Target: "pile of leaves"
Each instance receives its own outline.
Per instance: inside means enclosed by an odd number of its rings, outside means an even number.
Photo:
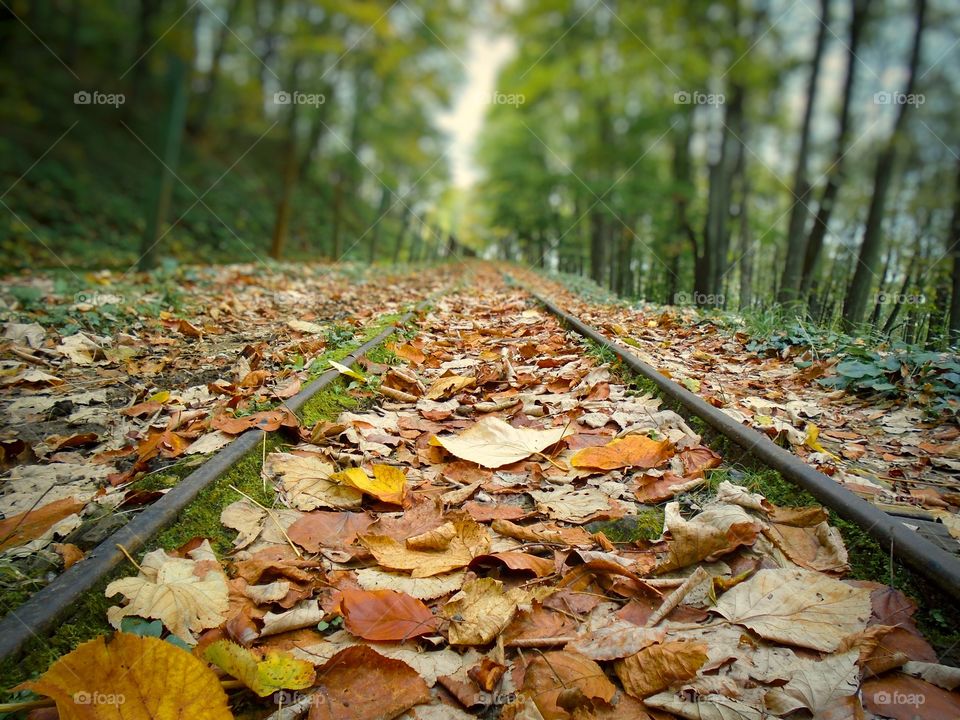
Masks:
[[[563,287],[528,272],[519,274],[523,283],[548,296],[653,367],[736,420],[766,434],[810,464],[863,498],[886,505],[905,505],[934,521],[944,522],[953,538],[960,540],[960,427],[957,423],[958,358],[909,348],[875,351],[847,338],[813,336],[800,325],[779,334],[783,344],[762,351],[757,339],[742,332],[733,334],[689,308],[640,307],[588,302]],[[901,402],[906,391],[914,402]],[[869,396],[858,390],[868,388]]]
[[[194,465],[250,428],[299,430],[300,420],[282,404],[329,367],[329,355],[343,355],[373,329],[456,278],[456,271],[436,272],[429,281],[415,274],[363,281],[319,267],[269,269],[245,265],[198,269],[182,276],[180,290],[190,303],[143,316],[138,311],[155,288],[124,298],[111,291],[120,286],[120,276],[104,272],[89,277],[98,291],[64,299],[51,279],[40,275],[12,279],[9,287],[31,288],[41,295],[46,311],[34,313],[21,306],[10,309],[0,337],[0,466],[5,472],[0,491],[0,583],[14,590],[13,597],[3,597],[3,613],[51,578],[51,574],[73,564],[136,511],[160,497],[167,487],[142,486],[138,481],[166,470],[175,480],[178,465]],[[107,335],[58,325],[50,309],[62,306],[80,317],[119,307]]]
[[[54,699],[61,717],[77,717],[77,698],[105,698],[130,718],[177,711],[190,717],[351,718],[490,718],[525,719],[843,717],[942,718],[960,714],[960,671],[942,665],[911,619],[914,603],[885,585],[845,580],[847,549],[822,508],[780,508],[742,487],[723,482],[715,496],[696,505],[685,492],[702,485],[721,461],[675,413],[628,389],[549,317],[483,273],[484,294],[466,290],[440,302],[415,339],[392,347],[403,364],[347,371],[360,387],[377,375],[382,401],[373,411],[343,414],[313,427],[309,441],[267,456],[262,476],[276,491],[271,508],[246,497],[222,509],[221,522],[237,531],[234,553],[217,559],[204,538],[144,556],[135,574],[109,584],[110,622],[122,632],[109,641],[98,637],[63,658],[27,687]],[[663,502],[661,536],[615,544],[591,522],[637,520]]]

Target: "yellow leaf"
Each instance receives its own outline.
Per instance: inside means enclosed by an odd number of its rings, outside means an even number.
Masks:
[[[365,383],[366,381],[366,377],[357,371],[333,360],[328,360],[329,364],[341,374]]]
[[[156,393],[148,398],[147,397],[147,402],[151,402],[155,403],[162,404],[168,401],[170,397],[171,393],[167,390],[163,390]]]
[[[410,571],[414,578],[429,577],[467,566],[474,557],[488,553],[490,546],[490,540],[485,529],[463,513],[451,519],[457,533],[442,550],[423,550],[411,549],[389,536],[369,534],[361,537],[360,542],[368,548],[383,568]]]
[[[232,720],[226,697],[217,677],[209,667],[191,654],[163,640],[118,632],[109,641],[102,636],[81,645],[52,665],[42,677],[23,686],[54,699],[61,720],[112,720],[123,717],[132,720]]]
[[[373,465],[374,479],[369,478],[361,468],[350,468],[334,474],[331,479],[340,483],[354,488],[381,501],[393,504],[402,505],[405,492],[405,473],[399,468],[387,465]]]
[[[428,399],[436,400],[448,398],[457,392],[475,383],[475,378],[455,375],[438,378],[428,389],[426,395]]]
[[[808,423],[806,427],[805,445],[816,452],[825,453],[836,460],[840,460],[840,458],[823,447],[818,440],[819,436],[819,427],[813,423]]]
[[[613,441],[603,446],[585,448],[577,452],[570,460],[572,466],[578,468],[607,470],[631,467],[654,468],[671,457],[675,451],[673,444],[668,440],[657,441],[643,435],[630,435]]]
[[[279,690],[297,690],[309,687],[315,682],[315,671],[312,662],[298,659],[289,654],[279,650],[269,649],[264,653],[242,647],[228,640],[217,640],[204,650],[204,658],[242,682],[260,697],[265,697]]]

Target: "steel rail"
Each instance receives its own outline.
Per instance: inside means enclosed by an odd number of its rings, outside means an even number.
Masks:
[[[923,538],[898,520],[843,487],[834,480],[806,464],[796,455],[778,446],[768,437],[738,422],[662,374],[631,352],[611,342],[596,329],[567,312],[548,299],[523,288],[539,303],[577,333],[614,353],[632,370],[654,383],[662,393],[736,443],[749,454],[780,473],[783,477],[804,489],[843,518],[855,524],[915,571],[935,584],[950,597],[960,598],[960,559]]]
[[[35,594],[21,606],[9,612],[0,622],[0,661],[18,653],[31,638],[41,638],[60,619],[67,615],[76,601],[126,558],[119,546],[132,553],[143,547],[152,536],[173,522],[184,508],[197,498],[200,492],[209,486],[262,442],[268,433],[255,428],[241,434],[181,481],[162,497],[100,543],[82,560],[71,567]],[[342,362],[349,366],[380,345],[427,305],[427,300],[349,354]],[[315,395],[340,377],[339,371],[332,369],[319,376],[298,393],[280,404],[294,412],[300,409]]]

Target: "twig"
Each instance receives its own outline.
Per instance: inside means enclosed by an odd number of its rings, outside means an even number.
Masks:
[[[302,559],[303,555],[291,539],[281,524],[275,512],[271,509],[263,505],[247,494],[230,484],[229,488],[233,490],[266,512],[276,525],[295,553],[297,557]]]
[[[576,640],[578,636],[572,635],[560,636],[536,638],[517,638],[506,643],[506,647],[527,648],[533,648],[545,646],[565,645]]]
[[[650,616],[644,626],[650,628],[654,627],[682,602],[685,597],[694,587],[710,577],[706,570],[698,566],[696,570],[678,587],[669,595],[664,600],[660,607]]]
[[[138,572],[142,572],[142,568],[140,564],[135,561],[134,559],[124,546],[118,543],[117,546],[130,562],[137,568]]]

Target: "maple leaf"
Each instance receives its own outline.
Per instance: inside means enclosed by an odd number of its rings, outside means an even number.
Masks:
[[[377,464],[372,466],[374,476],[373,480],[360,468],[350,468],[334,474],[330,479],[358,490],[383,502],[391,504],[402,505],[405,493],[405,475],[402,469],[388,465]]]
[[[193,720],[233,720],[227,705],[227,697],[213,671],[193,655],[163,640],[118,632],[111,639],[102,636],[82,644],[55,662],[39,679],[26,683],[23,687],[55,699],[60,720],[90,720],[122,717],[134,720],[176,720],[189,717]]]
[[[188,644],[196,644],[195,632],[220,625],[224,620],[229,604],[226,578],[218,564],[212,568],[208,566],[208,557],[213,555],[208,541],[190,553],[192,559],[172,557],[160,548],[144,555],[138,576],[114,580],[106,587],[105,596],[111,597],[117,594],[123,594],[129,601],[125,607],[115,606],[108,609],[107,616],[112,626],[118,629],[123,618],[129,616],[159,619],[175,635]]]

